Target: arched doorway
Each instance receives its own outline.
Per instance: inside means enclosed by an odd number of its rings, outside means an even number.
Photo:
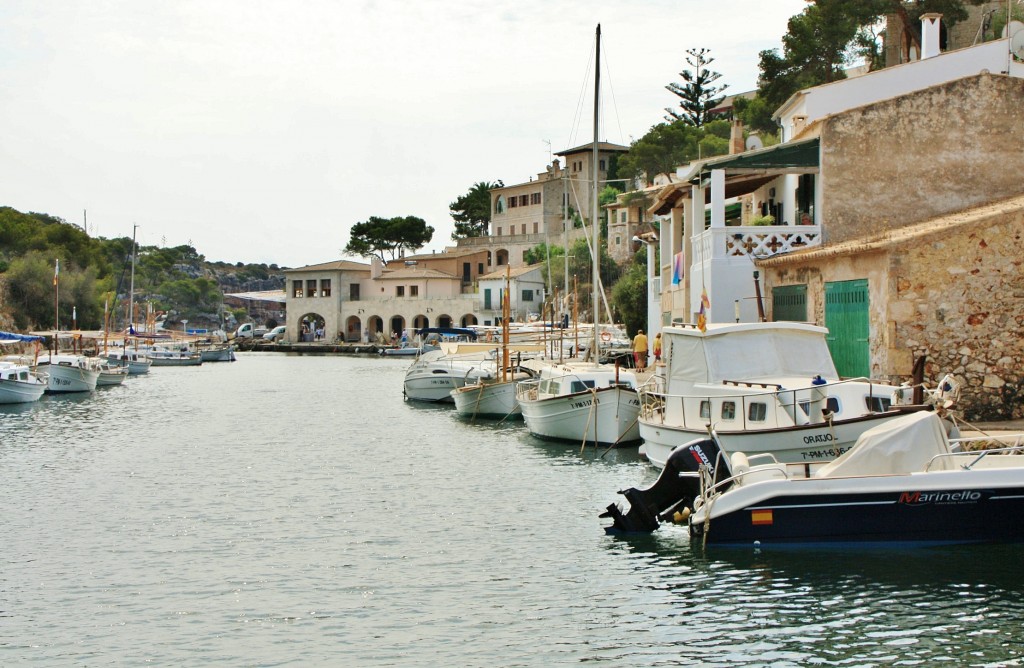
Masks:
[[[371,341],[378,341],[378,335],[382,336],[386,336],[384,329],[384,324],[383,319],[379,316],[373,315],[368,320],[367,329],[369,329]]]
[[[495,257],[497,266],[503,266],[509,264],[509,251],[506,249],[496,250]]]
[[[390,330],[387,334],[393,338],[401,338],[404,331],[406,322],[404,317],[397,315],[391,317],[390,323],[391,325]]]
[[[338,339],[347,342],[357,342],[364,341],[367,337],[363,334],[361,321],[358,317],[353,315],[346,320],[345,328],[343,333],[344,337],[340,332]]]
[[[437,317],[437,326],[444,328],[452,327],[452,317],[446,314],[442,314]]]
[[[429,327],[429,319],[424,315],[416,315],[413,321],[413,329],[417,330],[422,328]]]
[[[471,314],[467,314],[462,317],[461,322],[461,327],[468,327],[478,325],[478,320],[475,315]]]
[[[325,326],[325,319],[320,315],[316,313],[308,313],[299,318],[299,330],[296,334],[296,341],[311,343],[323,341],[326,337]]]

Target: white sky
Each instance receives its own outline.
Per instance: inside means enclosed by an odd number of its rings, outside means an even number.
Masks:
[[[679,100],[664,88],[685,68],[685,49],[707,47],[731,93],[754,89],[759,51],[779,47],[789,18],[807,6],[805,0],[309,0],[287,2],[264,0],[4,0],[0,5],[0,206],[51,214],[81,225],[85,209],[91,234],[107,237],[130,236],[135,222],[141,244],[173,246],[190,242],[210,260],[276,263],[292,267],[339,259],[351,225],[372,216],[419,215],[436,229],[426,252],[452,243],[449,204],[479,180],[520,183],[543,170],[553,152],[592,140],[592,55],[595,26],[602,24],[603,140],[626,144],[646,133]]]

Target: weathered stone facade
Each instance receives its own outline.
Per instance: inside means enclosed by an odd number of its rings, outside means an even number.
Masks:
[[[824,323],[824,287],[827,282],[865,278],[869,281],[871,375],[894,382],[908,381],[914,359],[926,356],[925,379],[932,388],[945,373],[952,373],[963,388],[957,410],[967,421],[1024,419],[1024,337],[1019,336],[1024,320],[1024,197],[1018,197],[871,237],[773,258],[758,264],[765,270],[767,290],[777,286],[800,284],[807,285],[808,317],[819,323]]]
[[[874,234],[1020,194],[1024,172],[1024,79],[990,74],[980,74],[831,116],[821,121],[821,179],[828,195],[822,201],[824,243],[833,243]]]

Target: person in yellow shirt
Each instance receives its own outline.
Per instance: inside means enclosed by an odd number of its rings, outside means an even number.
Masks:
[[[633,340],[633,348],[635,359],[635,367],[640,372],[645,371],[648,351],[648,340],[641,328],[637,333]]]
[[[653,351],[656,365],[661,362],[662,349],[662,345],[661,332],[656,334],[653,344]]]

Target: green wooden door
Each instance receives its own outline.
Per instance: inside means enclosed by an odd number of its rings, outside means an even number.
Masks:
[[[864,279],[849,281],[825,283],[825,326],[829,331],[827,338],[829,348],[840,377],[866,377],[870,375],[868,281]]]
[[[777,321],[786,321],[807,322],[807,285],[796,285],[772,287],[772,320]]]

